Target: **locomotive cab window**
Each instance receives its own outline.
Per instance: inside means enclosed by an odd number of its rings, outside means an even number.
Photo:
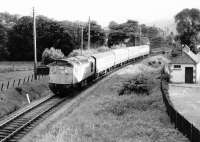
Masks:
[[[181,69],[181,65],[174,65],[174,67],[173,65],[174,69]]]

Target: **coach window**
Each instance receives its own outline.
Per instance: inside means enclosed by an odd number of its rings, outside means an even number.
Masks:
[[[91,63],[91,72],[93,72],[93,63]]]

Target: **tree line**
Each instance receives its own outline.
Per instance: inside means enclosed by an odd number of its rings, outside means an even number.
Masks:
[[[175,15],[175,19],[176,25],[177,23],[176,29],[178,33],[179,34],[175,36],[175,40],[179,42],[179,44],[185,45],[189,46],[192,51],[196,53],[199,52],[196,45],[200,44],[200,10],[195,8],[190,9],[186,8],[187,9],[184,9]]]
[[[91,37],[91,47],[95,48],[103,45],[111,47],[111,46],[123,43],[127,45],[127,46],[131,46],[145,43],[150,42],[151,47],[160,47],[160,43],[165,43],[167,39],[162,36],[164,31],[159,28],[155,27],[147,26],[143,24],[141,25],[136,21],[132,20],[128,20],[127,22],[119,24],[113,21],[111,21],[107,29],[103,28],[95,21],[91,21],[91,27],[90,31]],[[37,55],[39,60],[41,60],[42,53],[46,48],[50,49],[52,47],[59,49],[67,56],[72,50],[77,49],[81,47],[81,30],[83,26],[83,41],[84,48],[87,48],[88,32],[88,23],[76,21],[77,22],[65,21],[57,21],[41,15],[36,17],[37,37]],[[0,13],[0,60],[11,60],[15,61],[26,60],[26,61],[33,60],[33,20],[31,16],[26,16],[12,15],[8,13]],[[139,38],[141,37],[148,37],[146,38]]]

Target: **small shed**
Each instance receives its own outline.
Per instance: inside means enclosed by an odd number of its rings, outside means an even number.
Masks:
[[[181,53],[176,57],[172,58],[170,63],[169,64],[169,68],[170,78],[171,76],[170,81],[173,83],[200,83],[200,60],[199,55],[194,54],[192,51],[190,51],[189,47],[185,47]]]

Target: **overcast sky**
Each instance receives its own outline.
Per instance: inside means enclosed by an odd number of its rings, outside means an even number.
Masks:
[[[4,12],[6,11],[12,14],[29,15],[31,16],[32,8],[34,5],[37,14],[43,15],[57,20],[68,20],[73,21],[77,20],[82,21],[87,21],[90,15],[91,19],[96,21],[104,27],[108,25],[111,20],[115,21],[119,23],[124,22],[128,19],[138,20],[141,23],[150,23],[156,21],[167,19],[173,19],[174,15],[180,11],[185,8],[200,8],[200,0],[1,0],[0,8],[0,12]]]

